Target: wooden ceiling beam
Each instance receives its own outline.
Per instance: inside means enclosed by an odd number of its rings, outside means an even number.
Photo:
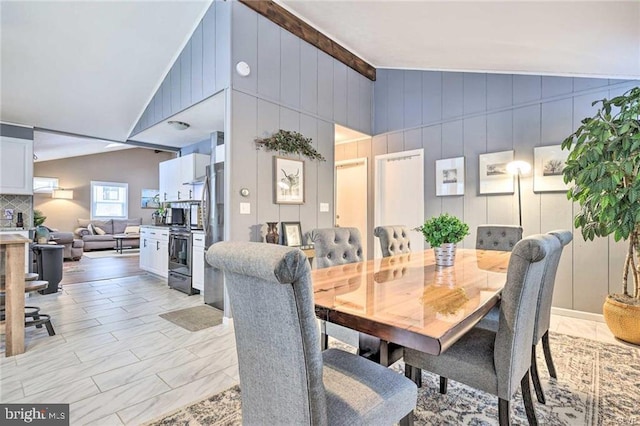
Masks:
[[[376,81],[376,69],[372,66],[336,42],[332,40],[273,1],[267,0],[239,0],[239,2],[245,5],[281,27],[326,53],[337,60],[341,62],[373,81]]]

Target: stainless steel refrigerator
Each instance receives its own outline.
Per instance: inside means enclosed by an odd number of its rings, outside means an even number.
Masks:
[[[203,191],[203,225],[205,232],[205,253],[209,246],[224,239],[224,139],[222,132],[212,134],[212,163],[208,166]],[[211,267],[205,260],[204,292],[204,302],[224,312],[224,284],[223,273],[219,270]]]

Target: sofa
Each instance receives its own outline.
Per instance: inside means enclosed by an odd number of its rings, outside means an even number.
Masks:
[[[75,235],[71,232],[65,232],[53,231],[50,235],[50,240],[55,242],[56,244],[64,246],[63,259],[78,260],[82,257],[84,246],[84,241],[80,238]]]
[[[139,235],[139,227],[142,223],[142,218],[134,218],[132,219],[116,219],[100,220],[78,219],[78,227],[74,232],[78,238],[81,238],[84,243],[83,251],[87,251],[103,249],[114,249],[116,245],[116,241],[112,236],[118,234],[124,234],[126,229],[128,233],[135,233],[135,238],[125,238],[123,241],[123,246],[138,247],[140,242]]]

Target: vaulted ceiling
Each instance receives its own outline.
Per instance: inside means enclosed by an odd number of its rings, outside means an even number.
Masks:
[[[585,76],[630,79],[640,79],[640,1],[483,1],[374,1],[352,0],[325,1],[279,0],[281,4],[376,67]],[[0,5],[1,69],[0,120],[116,141],[124,141],[209,5],[211,0],[132,1],[2,1]]]

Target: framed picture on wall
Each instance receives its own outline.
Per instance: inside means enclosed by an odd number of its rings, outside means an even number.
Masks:
[[[441,196],[464,195],[464,157],[458,157],[454,158],[436,160],[436,196]]]
[[[141,189],[141,208],[148,209],[155,209],[160,207],[159,198],[156,198],[156,196],[159,196],[159,189]]]
[[[301,226],[300,222],[282,222],[282,226],[283,244],[287,246],[297,247],[302,245],[302,237]]]
[[[279,204],[304,204],[304,186],[305,182],[304,165],[304,160],[293,159],[274,156],[273,169],[274,203]]]
[[[554,145],[552,146],[538,147],[534,148],[534,177],[533,188],[534,192],[563,192],[568,190],[568,184],[565,184],[563,178],[563,172],[569,152],[561,149],[561,145]]]
[[[479,172],[480,194],[505,194],[514,193],[514,176],[507,172],[507,164],[514,160],[514,150],[483,154],[479,155]]]

